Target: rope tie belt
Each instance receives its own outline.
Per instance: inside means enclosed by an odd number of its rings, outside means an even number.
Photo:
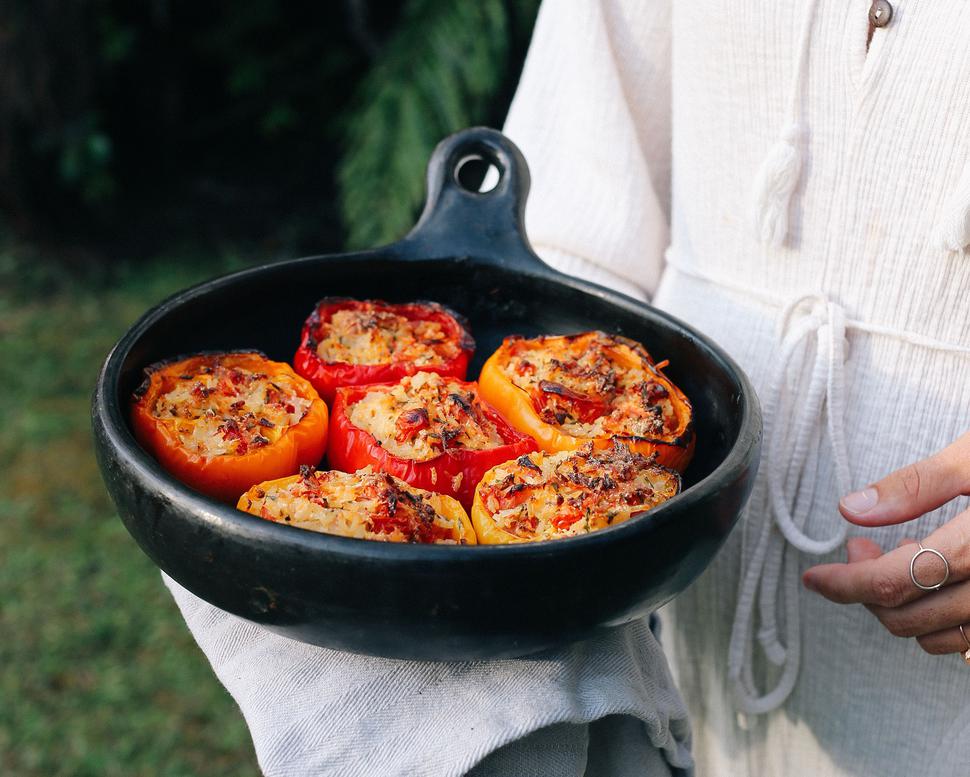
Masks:
[[[943,342],[919,334],[850,319],[841,306],[820,292],[805,294],[787,302],[763,291],[714,277],[675,261],[668,250],[668,265],[681,273],[780,308],[777,354],[770,369],[763,399],[765,424],[764,475],[757,483],[744,518],[757,536],[753,552],[743,566],[728,655],[728,673],[740,712],[760,715],[781,706],[796,684],[800,662],[799,555],[822,556],[844,544],[849,525],[841,520],[832,535],[819,537],[810,531],[814,484],[817,479],[825,429],[839,494],[848,493],[852,485],[845,434],[845,400],[844,367],[848,351],[847,331],[855,331],[884,336],[929,349],[970,356],[970,347]],[[762,694],[752,672],[755,639],[770,662],[781,669],[773,688]],[[783,597],[784,635],[779,630],[779,595]],[[755,611],[760,627],[754,632]]]

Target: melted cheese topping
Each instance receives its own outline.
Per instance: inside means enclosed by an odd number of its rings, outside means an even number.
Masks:
[[[597,332],[588,337],[548,337],[514,342],[511,346],[511,358],[501,367],[507,378],[531,395],[534,407],[542,420],[573,436],[596,438],[615,436],[629,436],[649,438],[665,438],[677,433],[678,421],[666,387],[656,379],[656,374],[630,346],[603,333]]]
[[[367,393],[363,398],[349,407],[348,417],[352,424],[374,436],[389,453],[398,457],[421,461],[432,459],[447,449],[461,448],[475,450],[485,450],[506,444],[495,425],[484,413],[482,403],[476,392],[469,390],[460,383],[431,372],[420,372],[403,379],[393,387],[376,389]]]
[[[317,355],[326,362],[371,365],[405,361],[422,366],[444,364],[460,355],[460,346],[437,321],[411,320],[388,310],[374,307],[370,309],[352,309],[335,311],[327,322],[322,322],[315,333]]]
[[[555,454],[532,453],[494,468],[485,477],[479,487],[479,497],[490,518],[500,530],[524,540],[544,540],[580,535],[626,521],[633,515],[651,509],[677,494],[680,489],[680,477],[675,471],[652,463],[652,459],[634,453],[619,442],[610,450],[593,454],[591,443],[578,451],[566,451]]]
[[[227,367],[215,360],[190,372],[174,376],[174,385],[158,397],[151,409],[153,417],[170,423],[183,447],[205,456],[242,455],[275,442],[292,426],[300,422],[310,408],[311,400],[301,396],[291,378],[285,374],[267,375],[236,367]]]
[[[352,474],[334,471],[314,472],[308,467],[302,470],[300,476],[264,484],[249,491],[240,505],[245,511],[271,521],[282,522],[308,530],[357,538],[398,542],[453,544],[466,544],[465,527],[459,519],[442,516],[436,508],[445,497],[412,487],[403,481],[383,473],[376,473],[369,467]]]

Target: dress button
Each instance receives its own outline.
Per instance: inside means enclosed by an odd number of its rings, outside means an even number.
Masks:
[[[881,28],[888,25],[893,15],[893,8],[888,0],[874,0],[871,5],[868,16],[870,24],[876,28]]]

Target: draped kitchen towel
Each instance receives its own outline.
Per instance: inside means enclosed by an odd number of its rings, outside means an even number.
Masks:
[[[207,604],[163,575],[192,633],[245,716],[262,770],[271,777],[305,777],[309,775],[400,775],[438,777],[464,774],[481,761],[477,774],[501,774],[503,759],[516,763],[516,776],[580,774],[609,758],[609,775],[668,775],[673,767],[691,773],[690,730],[684,705],[674,687],[662,651],[645,621],[638,621],[569,647],[520,659],[489,662],[410,662],[362,656],[314,647],[278,635]]]

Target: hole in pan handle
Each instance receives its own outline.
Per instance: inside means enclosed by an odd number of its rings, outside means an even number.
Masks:
[[[406,237],[390,248],[402,259],[420,259],[471,256],[505,266],[557,275],[556,271],[544,264],[533,252],[525,232],[524,209],[530,186],[530,177],[526,161],[514,143],[497,130],[485,127],[475,127],[460,131],[442,140],[432,154],[427,171],[427,197],[423,211],[416,225]]]

